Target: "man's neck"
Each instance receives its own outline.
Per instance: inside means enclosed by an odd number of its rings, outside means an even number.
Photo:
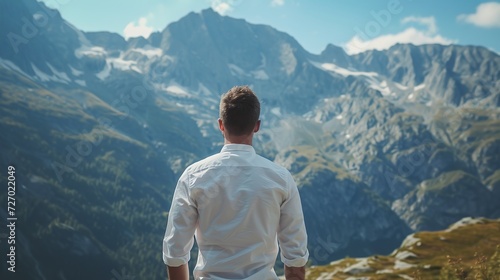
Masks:
[[[229,139],[225,138],[224,140],[224,144],[237,144],[252,145],[252,140],[251,137],[248,141],[248,139],[243,140],[235,139]]]
[[[239,136],[229,135],[224,134],[224,144],[237,144],[252,145],[253,135],[255,133],[249,133],[251,134]]]

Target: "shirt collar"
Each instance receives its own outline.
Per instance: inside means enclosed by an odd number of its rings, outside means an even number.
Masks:
[[[221,152],[241,151],[251,152],[251,153],[255,154],[255,150],[254,150],[253,146],[244,144],[225,144],[221,150]]]

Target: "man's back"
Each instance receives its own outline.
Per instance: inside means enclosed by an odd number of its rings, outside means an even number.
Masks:
[[[300,280],[305,279],[305,267],[309,254],[307,247],[307,239],[300,198],[294,180],[287,170],[257,155],[252,146],[253,135],[260,129],[260,103],[257,97],[248,86],[236,86],[221,96],[218,124],[224,139],[224,147],[220,153],[189,166],[178,181],[170,209],[163,245],[163,257],[169,276],[175,280],[187,280],[189,275],[188,263],[195,234],[199,248],[198,259],[194,273],[195,279],[210,279],[214,280],[237,279],[256,280],[277,279],[273,268],[278,250],[278,240],[281,251],[281,259],[285,265],[285,277]]]
[[[184,182],[185,191],[176,191],[174,201],[185,200],[187,209],[196,210],[197,215],[189,214],[190,219],[196,219],[196,237],[199,248],[198,262],[194,272],[195,279],[277,279],[273,267],[278,252],[277,235],[278,233],[284,261],[296,266],[304,265],[307,260],[306,236],[298,192],[290,173],[285,169],[256,154],[252,146],[237,144],[225,145],[220,153],[194,164],[187,168],[180,180]],[[175,219],[169,219],[168,231],[176,227]],[[174,238],[170,245],[167,239],[167,246],[174,246]],[[164,256],[168,259],[176,256]],[[182,223],[187,222],[183,218]]]

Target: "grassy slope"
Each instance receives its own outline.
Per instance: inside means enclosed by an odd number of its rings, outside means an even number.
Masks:
[[[471,271],[481,265],[486,267],[484,271],[496,275],[488,279],[499,279],[500,275],[490,270],[500,267],[500,263],[498,258],[500,242],[500,220],[477,219],[477,222],[457,227],[452,226],[447,230],[443,231],[415,233],[407,238],[401,247],[388,256],[373,256],[363,259],[346,258],[325,266],[311,267],[308,271],[307,279],[346,279],[350,277],[369,277],[369,279],[402,279],[407,276],[416,279],[432,279],[444,278],[456,279],[452,277],[444,277],[445,272],[452,270],[456,267],[463,269],[468,278],[461,279],[482,279],[476,277],[477,270]],[[348,268],[365,261],[368,264],[358,271],[361,273],[347,272]],[[402,269],[395,269],[395,265],[399,265]],[[441,271],[444,266],[445,270]]]
[[[91,93],[77,90],[48,90],[19,75],[1,70],[0,89],[0,139],[1,150],[0,161],[5,172],[7,164],[13,164],[16,168],[17,189],[16,198],[18,203],[16,213],[19,220],[18,237],[25,239],[18,246],[20,257],[20,277],[24,279],[39,279],[35,268],[38,264],[47,278],[54,279],[63,274],[70,279],[111,279],[116,271],[127,268],[127,273],[139,279],[164,279],[164,271],[161,259],[161,240],[166,220],[166,213],[175,182],[175,176],[169,167],[168,156],[173,153],[188,153],[197,149],[189,135],[181,139],[184,121],[178,119],[182,116],[161,106],[151,109],[150,118],[156,118],[160,128],[157,137],[168,138],[173,130],[179,137],[168,142],[169,146],[160,149],[151,145],[138,131],[140,126],[129,117],[122,117],[120,112],[112,108]],[[84,151],[80,161],[73,166],[68,163],[68,147],[74,151]],[[103,127],[98,121],[98,117],[105,117],[112,121],[111,128]],[[54,169],[54,163],[59,163],[60,179]],[[6,192],[0,192],[0,200],[6,201]],[[86,99],[87,108],[83,108],[79,99]],[[70,162],[76,162],[75,157],[71,155]],[[3,175],[0,182],[6,186]]]

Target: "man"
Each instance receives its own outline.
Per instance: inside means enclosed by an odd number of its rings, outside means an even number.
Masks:
[[[163,258],[171,280],[187,280],[189,276],[188,263],[195,234],[199,249],[197,263],[193,273],[195,279],[225,280],[230,279],[259,280],[278,279],[273,268],[278,251],[278,240],[281,251],[281,259],[285,265],[285,279],[305,279],[305,265],[308,259],[307,238],[299,194],[295,183],[290,173],[284,168],[256,154],[252,144],[253,135],[260,129],[260,104],[258,99],[248,86],[238,86],[231,89],[221,97],[219,127],[224,137],[224,145],[221,152],[189,166],[180,177],[173,197],[163,244]]]

